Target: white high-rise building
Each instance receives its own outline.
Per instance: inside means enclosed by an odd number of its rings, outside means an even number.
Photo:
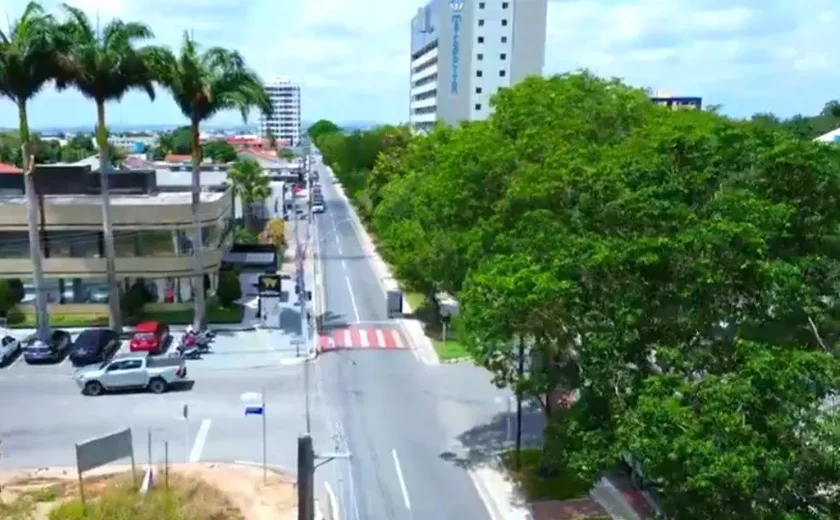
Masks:
[[[271,117],[260,116],[260,136],[268,139],[269,133],[274,136],[278,143],[287,146],[298,146],[301,134],[300,86],[283,79],[276,79],[265,86],[272,104],[273,112]]]
[[[412,20],[411,45],[409,121],[417,130],[427,130],[439,120],[450,124],[460,121],[485,119],[490,113],[490,97],[502,88],[509,87],[529,75],[541,75],[545,59],[547,0],[431,0]]]

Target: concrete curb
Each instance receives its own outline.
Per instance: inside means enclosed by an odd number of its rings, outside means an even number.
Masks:
[[[283,359],[278,363],[282,366],[295,366],[304,364],[308,362],[312,362],[318,358],[318,354],[317,349],[308,355],[294,358],[290,359]]]
[[[379,254],[376,247],[358,215],[354,206],[344,191],[343,185],[338,184],[337,191],[342,200],[347,203],[353,225],[363,247],[371,258],[371,264],[375,272],[377,280],[383,293],[387,293],[388,289],[384,280],[390,280],[396,288],[400,288],[387,265]],[[425,334],[421,325],[415,320],[402,319],[401,327],[411,341],[418,356],[423,362],[429,365],[437,365],[441,363],[440,359],[431,341]],[[409,313],[415,311],[403,297],[403,309]],[[333,180],[337,180],[333,170],[325,165],[325,169]],[[414,322],[415,327],[406,326],[408,322]]]
[[[472,358],[467,356],[463,356],[463,357],[452,358],[446,359],[442,359],[439,361],[443,364],[454,364],[472,361]]]

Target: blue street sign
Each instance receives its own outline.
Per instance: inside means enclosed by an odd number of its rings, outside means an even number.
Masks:
[[[261,406],[250,406],[245,408],[245,414],[246,416],[251,415],[263,415],[264,411],[263,407]]]

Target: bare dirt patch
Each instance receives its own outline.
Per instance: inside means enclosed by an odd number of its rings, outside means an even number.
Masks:
[[[74,470],[63,468],[42,468],[37,470],[0,472],[0,517],[4,520],[156,520],[162,518],[200,520],[291,520],[295,518],[297,502],[294,477],[269,471],[265,482],[260,468],[230,464],[185,464],[170,467],[167,488],[164,470],[160,467],[155,473],[155,487],[149,495],[141,497],[135,492],[129,467],[105,467],[85,477],[85,493],[88,505],[87,514],[82,514],[79,496],[78,481]]]

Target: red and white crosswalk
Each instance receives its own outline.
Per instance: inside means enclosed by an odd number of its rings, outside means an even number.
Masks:
[[[346,328],[339,328],[321,332],[319,336],[321,351],[356,348],[365,349],[403,349],[408,348],[399,330],[395,328],[380,328],[369,326],[351,326]]]

